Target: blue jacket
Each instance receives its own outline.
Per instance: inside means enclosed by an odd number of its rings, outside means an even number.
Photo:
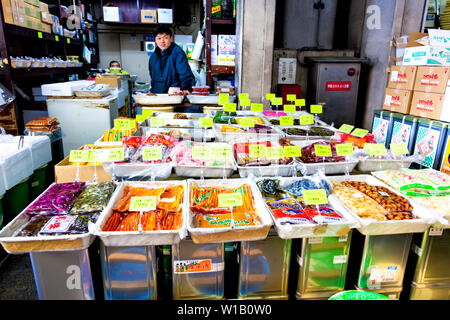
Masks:
[[[157,47],[154,53],[150,56],[149,63],[149,69],[151,80],[151,93],[167,93],[170,87],[179,87],[183,90],[188,90],[192,92],[192,88],[195,83],[195,78],[188,63],[188,60],[184,51],[179,46],[174,43],[166,50],[162,51]]]

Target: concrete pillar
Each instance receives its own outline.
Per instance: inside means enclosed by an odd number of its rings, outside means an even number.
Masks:
[[[271,88],[273,53],[275,13],[275,8],[276,0],[238,0],[239,9],[237,15],[237,37],[240,42],[237,54],[237,62],[236,79],[240,93],[248,93],[252,102],[259,103],[263,102],[266,93],[270,93]]]

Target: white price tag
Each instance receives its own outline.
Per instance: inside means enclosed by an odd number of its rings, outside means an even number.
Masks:
[[[396,276],[397,272],[397,266],[389,266],[387,270],[385,270],[384,279],[384,281],[389,282],[395,281]]]
[[[348,235],[347,234],[343,236],[340,236],[339,238],[339,242],[346,242],[348,239]]]
[[[392,71],[391,74],[391,81],[398,81],[398,73],[399,75],[398,71]]]
[[[429,235],[432,236],[442,236],[443,230],[442,228],[431,228],[429,232]]]
[[[309,243],[311,244],[315,244],[322,243],[323,241],[323,237],[313,237],[309,238]]]
[[[384,103],[385,105],[390,106],[392,101],[392,96],[390,95],[386,95]]]
[[[334,256],[333,259],[333,264],[342,264],[347,262],[347,255],[341,255],[339,256]]]

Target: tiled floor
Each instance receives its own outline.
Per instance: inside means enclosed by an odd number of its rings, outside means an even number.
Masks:
[[[30,258],[28,254],[24,254],[22,255],[10,255],[5,259],[0,259],[0,300],[37,300],[37,294]]]

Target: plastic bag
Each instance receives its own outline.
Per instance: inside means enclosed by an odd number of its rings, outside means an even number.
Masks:
[[[97,212],[101,212],[106,207],[111,196],[116,186],[114,182],[103,182],[101,183],[88,185],[81,193],[75,201],[69,213],[69,214],[73,215],[77,215]]]

